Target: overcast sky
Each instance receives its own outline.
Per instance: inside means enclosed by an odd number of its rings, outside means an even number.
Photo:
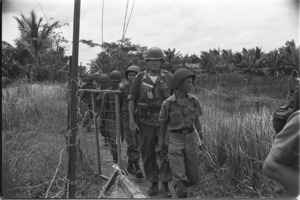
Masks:
[[[299,0],[136,0],[125,37],[132,38],[131,43],[149,47],[156,46],[163,49],[174,48],[182,53],[182,55],[194,53],[199,56],[201,52],[216,48],[225,49],[230,49],[234,51],[241,51],[243,47],[248,48],[261,47],[266,52],[284,46],[286,41],[294,39],[299,46]],[[69,22],[70,26],[62,28],[63,36],[72,41],[73,24],[74,0],[2,0],[2,40],[14,45],[14,41],[19,35],[16,21],[12,16],[20,16],[20,12],[28,16],[32,9],[45,20],[52,18],[62,24]],[[101,43],[102,39],[102,6],[103,0],[81,0],[80,33],[80,39],[92,40],[97,43]],[[127,0],[104,0],[103,35],[104,42],[115,42],[121,40]],[[95,58],[100,51],[100,47],[92,48],[80,43],[79,50],[79,62],[85,65]],[[128,19],[134,0],[129,0],[127,20]],[[70,43],[67,55],[71,55],[72,47]]]

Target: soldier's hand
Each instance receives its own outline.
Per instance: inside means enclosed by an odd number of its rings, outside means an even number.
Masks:
[[[135,122],[129,122],[129,127],[131,131],[134,131],[138,130],[139,132],[139,128]]]

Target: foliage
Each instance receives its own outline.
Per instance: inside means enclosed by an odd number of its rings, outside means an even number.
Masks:
[[[176,52],[176,49],[174,48],[171,50],[169,47],[167,50],[163,50],[163,51],[165,55],[165,61],[170,63],[172,67],[173,66],[176,65],[180,63],[181,63],[182,59],[183,59],[181,54],[180,52]]]
[[[68,24],[60,25],[58,21],[51,23],[44,23],[42,17],[38,18],[33,9],[28,17],[21,13],[21,17],[14,17],[18,24],[18,26],[21,36],[15,40],[16,48],[4,41],[2,43],[2,47],[4,50],[2,53],[2,71],[6,77],[15,79],[17,78],[26,76],[38,81],[49,80],[53,81],[56,80],[66,80],[67,71],[66,66],[68,60],[65,56],[65,51],[66,47],[65,44],[69,42],[62,36],[62,32],[54,31],[64,26],[68,26]]]
[[[105,42],[100,46],[102,47],[102,51],[98,54],[96,59],[92,61],[90,65],[91,67],[91,72],[95,72],[99,71],[104,73],[108,73],[113,70],[120,70],[121,72],[125,72],[125,71],[129,66],[134,64],[137,65],[142,68],[144,64],[143,56],[147,49],[146,47],[141,46],[137,44],[132,44],[129,38],[125,38],[122,42],[121,40],[114,42],[109,43]]]

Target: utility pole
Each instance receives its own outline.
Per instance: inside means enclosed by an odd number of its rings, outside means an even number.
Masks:
[[[71,123],[70,152],[70,161],[69,166],[70,168],[68,173],[70,181],[69,186],[69,198],[75,198],[76,188],[75,190],[76,170],[76,147],[77,117],[77,100],[76,95],[78,88],[77,90],[78,70],[78,57],[79,41],[80,19],[80,0],[75,0],[74,9],[74,15],[73,38],[72,60],[71,81]]]

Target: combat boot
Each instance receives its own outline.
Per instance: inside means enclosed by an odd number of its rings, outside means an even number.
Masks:
[[[168,182],[162,182],[161,192],[164,197],[167,198],[171,196],[170,190],[169,189]]]
[[[127,169],[128,173],[135,175],[136,174],[136,170],[135,170],[133,161],[130,161],[128,158],[128,162]]]
[[[135,162],[134,160],[134,164],[136,171],[136,178],[143,178],[143,173],[139,165],[139,163],[137,159]]]

